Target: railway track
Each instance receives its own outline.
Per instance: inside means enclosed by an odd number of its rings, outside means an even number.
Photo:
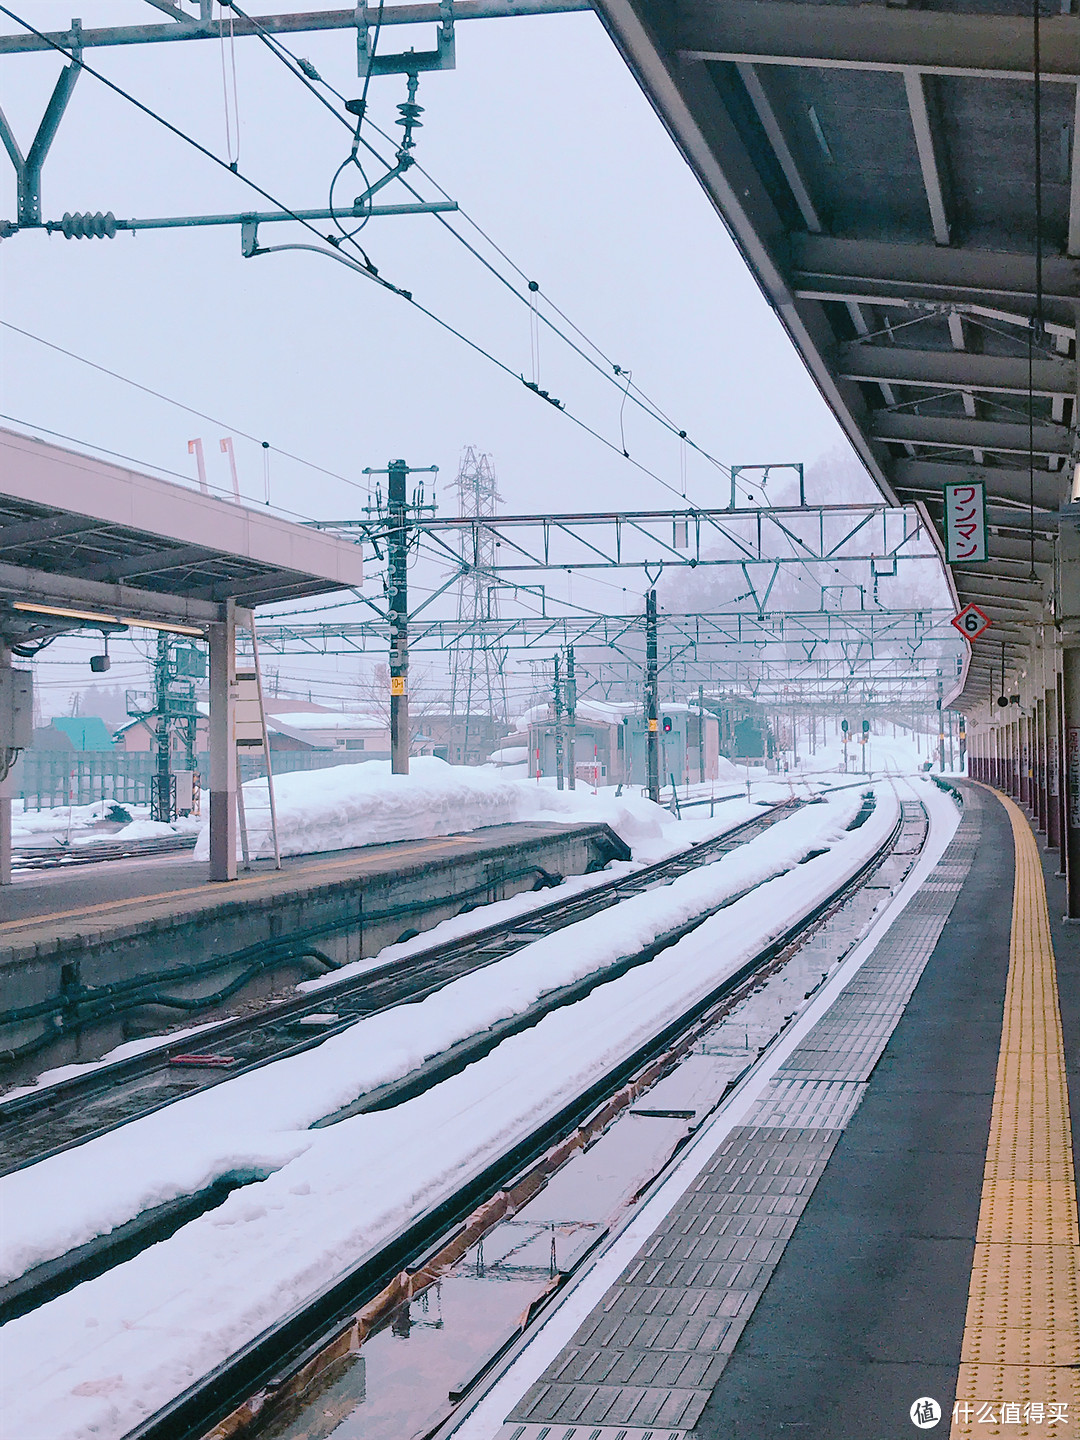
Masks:
[[[324,1357],[334,1357],[364,1306],[366,1316],[403,1270],[431,1269],[436,1257],[460,1243],[466,1218],[498,1192],[525,1183],[526,1176],[552,1173],[543,1160],[580,1130],[596,1133],[597,1116],[608,1113],[615,1097],[658,1079],[768,975],[782,968],[797,950],[866,891],[895,890],[909,871],[924,843],[927,827],[925,810],[916,802],[906,802],[890,836],[850,879],[822,898],[814,909],[666,1028],[453,1195],[434,1204],[425,1214],[408,1218],[397,1235],[375,1253],[360,1258],[350,1272],[292,1311],[129,1433],[125,1440],[197,1440],[224,1420],[224,1428],[214,1434],[258,1435],[264,1420],[272,1425],[278,1399],[294,1398],[318,1371]],[[860,928],[839,944],[838,960],[859,940],[876,908],[866,903]],[[884,875],[891,861],[894,873]]]
[[[456,978],[490,965],[535,941],[641,893],[666,884],[702,864],[714,862],[793,813],[804,802],[788,800],[720,836],[635,872],[527,913],[517,923],[493,925],[350,978],[215,1026],[197,1040],[181,1038],[145,1053],[0,1103],[0,1175],[21,1169],[247,1071],[308,1050],[363,1019],[403,1003],[423,999]],[[559,995],[552,1003],[565,1003],[568,997]]]
[[[103,840],[74,846],[58,842],[48,846],[20,846],[13,851],[12,866],[15,872],[38,869],[53,869],[92,864],[112,860],[149,857],[194,850],[197,838],[193,833],[171,836],[154,837],[140,840],[115,841]]]

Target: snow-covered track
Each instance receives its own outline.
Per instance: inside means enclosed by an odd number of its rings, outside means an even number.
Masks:
[[[759,984],[763,976],[785,964],[792,953],[869,882],[894,852],[909,858],[909,866],[926,833],[926,813],[919,803],[905,802],[890,833],[857,870],[748,961],[583,1092],[449,1196],[441,1199],[421,1215],[408,1217],[390,1241],[357,1260],[355,1268],[255,1337],[250,1343],[128,1433],[125,1440],[197,1440],[256,1394],[255,1411],[265,1396],[288,1387],[291,1376],[352,1325],[355,1312],[367,1305],[402,1269],[418,1269],[448,1244],[449,1237],[479,1206],[533,1168],[549,1150],[588,1122],[616,1093],[669,1056],[673,1064],[692,1041]]]
[[[0,1176],[24,1168],[240,1074],[312,1048],[373,1014],[425,998],[456,978],[487,966],[539,939],[723,857],[794,813],[805,802],[789,799],[738,826],[657,863],[526,913],[517,923],[493,925],[294,998],[212,1027],[195,1043],[188,1036],[138,1055],[0,1102]]]

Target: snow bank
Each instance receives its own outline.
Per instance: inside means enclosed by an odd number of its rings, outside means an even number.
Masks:
[[[628,794],[617,799],[611,789],[594,798],[588,790],[558,792],[554,787],[500,774],[497,769],[453,766],[435,757],[413,758],[408,776],[392,775],[389,762],[376,761],[284,775],[275,778],[275,796],[281,852],[286,855],[315,853],[400,840],[435,837],[524,820],[567,818],[569,824],[588,819],[610,824],[627,841],[659,837],[666,814],[650,802]],[[245,807],[253,856],[272,855],[266,780],[260,779],[244,784]],[[208,817],[201,827],[194,858],[207,859],[209,851]]]
[[[635,897],[532,944],[490,966],[452,982],[424,1000],[369,1017],[309,1051],[243,1075],[0,1180],[4,1224],[0,1244],[0,1284],[134,1218],[145,1209],[202,1189],[225,1175],[264,1175],[299,1155],[313,1142],[310,1125],[366,1092],[406,1074],[451,1045],[531,1006],[542,994],[612,965],[729,897],[798,865],[810,852],[848,840],[846,829],[861,803],[857,792],[846,790],[825,804],[807,807],[716,862],[689,872],[665,887]]]
[[[498,1046],[489,1056],[408,1103],[305,1134],[303,1152],[271,1177],[232,1195],[225,1204],[130,1261],[4,1327],[0,1337],[6,1374],[19,1377],[4,1400],[7,1431],[25,1440],[115,1440],[273,1322],[360,1261],[558,1110],[815,905],[821,895],[857,869],[895,823],[898,802],[886,793],[868,823],[838,840],[829,853],[773,879],[655,959]],[[281,1063],[276,1101],[288,1112],[297,1097]]]

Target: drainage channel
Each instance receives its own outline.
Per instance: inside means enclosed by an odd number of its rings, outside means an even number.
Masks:
[[[404,1228],[397,1239],[323,1294],[292,1313],[131,1433],[129,1440],[190,1440],[240,1436],[271,1440],[312,1440],[332,1433],[341,1440],[424,1435],[438,1427],[545,1305],[768,1043],[788,1024],[862,934],[911,868],[926,836],[926,816],[920,804],[905,804],[894,832],[860,871],[740,971],[461,1192]]]

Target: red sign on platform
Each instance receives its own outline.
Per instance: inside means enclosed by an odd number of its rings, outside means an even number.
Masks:
[[[952,618],[951,624],[961,632],[971,642],[984,632],[991,624],[990,618],[974,603],[968,605]]]

